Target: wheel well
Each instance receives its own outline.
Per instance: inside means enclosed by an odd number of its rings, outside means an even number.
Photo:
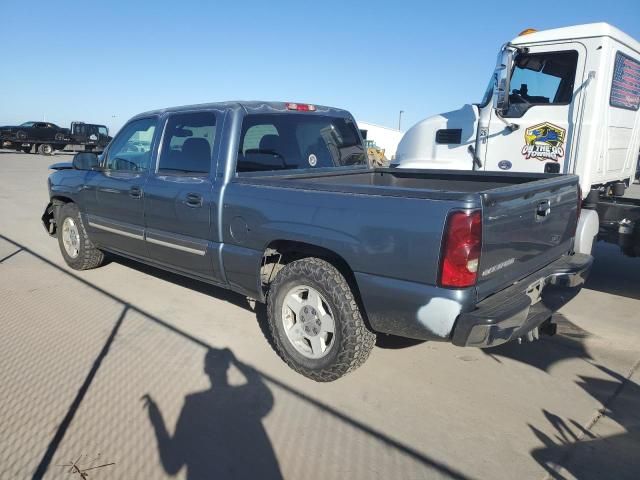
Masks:
[[[51,196],[51,201],[55,206],[56,204],[61,205],[67,203],[73,203],[72,199],[68,197],[57,195],[52,197]]]
[[[340,255],[329,249],[315,245],[302,242],[285,240],[278,240],[270,243],[264,251],[261,270],[260,272],[263,286],[265,292],[281,268],[287,264],[293,261],[309,257],[314,257],[323,259],[331,264],[344,276],[352,291],[360,308],[363,317],[367,322],[359,290],[354,273],[348,263]]]
[[[42,218],[42,220],[48,230],[50,235],[55,235],[57,227],[57,219],[60,208],[64,205],[68,203],[73,203],[72,199],[64,196],[56,195],[51,198],[50,206],[46,209],[45,213]]]

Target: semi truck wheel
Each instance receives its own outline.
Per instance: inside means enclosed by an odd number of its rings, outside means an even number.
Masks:
[[[365,325],[351,288],[341,273],[327,261],[317,258],[306,258],[289,263],[281,269],[269,289],[267,300],[267,314],[270,331],[278,354],[295,371],[316,381],[323,382],[333,381],[357,368],[366,361],[375,343],[376,335]]]
[[[76,270],[85,270],[95,268],[101,266],[104,262],[104,256],[103,252],[97,249],[90,240],[83,225],[78,207],[73,203],[67,203],[60,208],[56,217],[56,227],[59,246],[63,257],[66,263],[72,268]]]
[[[38,146],[38,151],[40,154],[47,155],[52,155],[54,150],[51,144],[42,144]]]
[[[32,147],[33,146],[29,146],[27,147],[21,147],[23,152],[28,154],[31,153]]]

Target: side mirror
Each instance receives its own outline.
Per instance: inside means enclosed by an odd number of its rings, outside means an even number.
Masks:
[[[96,170],[100,168],[99,161],[97,154],[90,152],[80,152],[74,155],[72,163],[74,169],[81,170]]]
[[[499,115],[505,115],[509,108],[509,97],[511,76],[512,68],[515,52],[511,47],[505,45],[502,49],[499,56],[494,75],[495,82],[494,84],[493,105]]]

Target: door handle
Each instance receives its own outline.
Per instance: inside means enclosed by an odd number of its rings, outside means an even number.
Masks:
[[[194,208],[201,207],[203,204],[203,198],[201,195],[193,193],[188,193],[184,202],[187,206]]]
[[[131,187],[129,191],[129,195],[133,198],[138,199],[142,198],[143,192],[141,188],[136,186],[132,187]]]

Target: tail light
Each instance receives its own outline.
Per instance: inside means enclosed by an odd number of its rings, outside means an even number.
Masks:
[[[286,105],[288,110],[303,111],[312,111],[310,112],[316,111],[316,107],[314,105],[308,104],[291,103],[287,103]]]
[[[481,211],[457,211],[450,213],[447,219],[443,245],[442,244],[440,271],[440,280],[439,284],[443,287],[451,287],[460,288],[472,286],[476,283],[482,240],[482,218]]]

